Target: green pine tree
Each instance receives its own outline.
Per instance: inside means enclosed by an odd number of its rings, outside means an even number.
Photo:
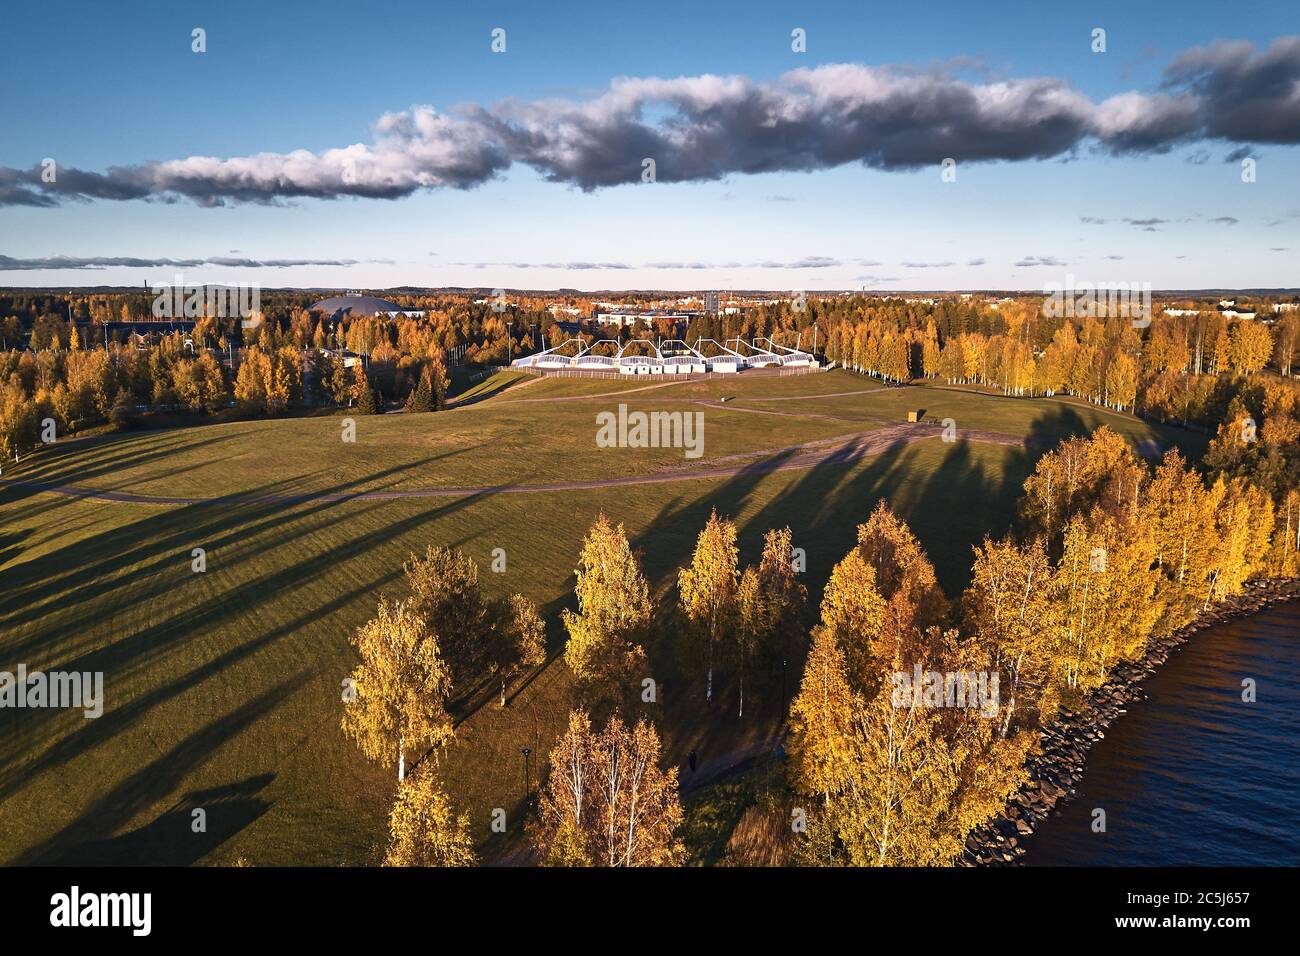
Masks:
[[[408,397],[406,408],[408,412],[430,412],[434,410],[433,396],[427,375],[422,375],[418,383]]]
[[[367,381],[366,386],[359,390],[358,401],[357,407],[360,414],[367,415],[371,415],[380,414],[382,410],[377,402],[373,386]]]

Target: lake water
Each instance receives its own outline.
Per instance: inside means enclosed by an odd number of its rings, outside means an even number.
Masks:
[[[1300,865],[1300,603],[1288,603],[1199,632],[1173,654],[1143,686],[1150,699],[1133,702],[1090,750],[1079,796],[1047,820],[1026,843],[1025,865],[1110,866],[1197,866]],[[1093,808],[1106,810],[1106,833],[1092,832]],[[1242,702],[1243,679],[1256,680],[1256,703]]]

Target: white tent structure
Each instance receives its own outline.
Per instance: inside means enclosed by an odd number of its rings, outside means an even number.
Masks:
[[[576,337],[551,348],[514,360],[511,367],[536,369],[540,371],[565,370],[613,371],[631,375],[679,375],[697,373],[737,373],[747,368],[770,367],[818,367],[817,359],[810,353],[779,346],[764,337],[748,342],[736,338],[721,344],[712,339],[697,339],[692,345],[680,339],[666,339],[656,343],[647,339],[634,339],[623,344],[608,338],[587,344]]]

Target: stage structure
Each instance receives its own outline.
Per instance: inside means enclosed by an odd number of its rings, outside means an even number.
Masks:
[[[760,337],[750,342],[737,338],[720,343],[712,339],[697,339],[692,345],[680,339],[667,339],[656,342],[646,339],[636,339],[621,343],[615,340],[603,339],[588,343],[575,337],[551,348],[514,360],[511,367],[532,369],[543,372],[561,370],[611,371],[631,375],[671,375],[713,373],[738,373],[749,368],[776,367],[820,367],[811,353],[778,345],[767,338]]]

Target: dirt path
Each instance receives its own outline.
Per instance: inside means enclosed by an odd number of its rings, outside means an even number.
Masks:
[[[194,505],[299,504],[324,501],[376,500],[463,497],[501,493],[514,494],[603,489],[624,486],[647,485],[806,469],[826,463],[853,465],[867,457],[940,435],[942,430],[938,425],[902,423],[883,428],[836,438],[715,459],[712,463],[643,475],[526,485],[501,485],[349,492],[308,492],[290,495],[231,495],[212,497],[160,496],[17,479],[0,479],[0,486],[100,501],[149,505]],[[1026,446],[1026,440],[1018,436],[986,431],[958,430],[957,439],[1006,446]]]

